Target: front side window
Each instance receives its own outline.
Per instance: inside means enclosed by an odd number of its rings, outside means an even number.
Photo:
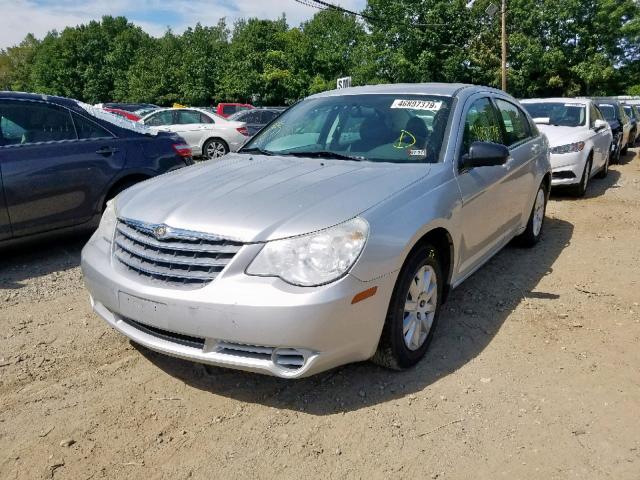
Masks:
[[[243,150],[258,149],[277,155],[308,156],[351,159],[377,162],[416,163],[436,162],[441,159],[444,136],[451,112],[452,98],[442,96],[387,94],[363,94],[320,97],[305,100],[288,110],[250,141]]]
[[[164,126],[173,124],[173,111],[168,110],[166,111],[159,112],[153,115],[145,121],[145,124],[151,126]]]
[[[69,111],[60,107],[37,102],[15,101],[1,101],[0,106],[0,137],[4,145],[13,145],[60,141],[77,139],[76,132]]]
[[[504,100],[496,99],[496,104],[500,112],[503,126],[506,134],[505,143],[506,146],[513,146],[525,140],[531,136],[530,124],[525,114],[515,105]]]
[[[542,120],[546,123],[556,126],[578,127],[586,125],[586,105],[578,103],[556,102],[541,102],[539,103],[525,103],[524,107],[533,118],[537,120]]]
[[[497,114],[493,105],[488,98],[483,98],[474,102],[468,111],[465,122],[463,141],[462,155],[468,153],[470,148],[471,144],[478,141],[483,142],[491,142],[500,144],[504,144],[504,140],[502,135],[502,131]]]

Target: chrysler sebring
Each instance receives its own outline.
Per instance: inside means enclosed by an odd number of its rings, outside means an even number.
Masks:
[[[414,84],[348,88],[315,95],[298,103],[256,135],[241,150],[216,163],[206,162],[146,182],[124,192],[108,205],[99,227],[82,252],[82,268],[93,308],[108,324],[135,342],[162,353],[202,363],[294,378],[304,377],[346,363],[370,359],[396,370],[415,365],[426,353],[448,292],[464,281],[512,239],[531,247],[541,238],[551,178],[547,140],[517,101],[500,90],[466,85]]]

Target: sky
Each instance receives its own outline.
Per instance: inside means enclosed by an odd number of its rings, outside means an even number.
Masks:
[[[298,3],[294,0],[84,0],[0,0],[0,49],[17,44],[30,32],[40,39],[50,30],[61,30],[68,26],[74,26],[94,19],[99,20],[103,15],[124,16],[154,36],[159,36],[169,27],[179,33],[198,22],[204,25],[215,25],[220,18],[225,17],[229,26],[238,18],[257,17],[263,19],[275,19],[285,12],[289,25],[295,26],[311,17],[318,10]],[[360,10],[364,8],[367,0],[334,0],[333,3],[350,9]]]

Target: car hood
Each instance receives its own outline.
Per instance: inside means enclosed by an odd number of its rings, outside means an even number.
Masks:
[[[593,132],[585,127],[572,127],[548,125],[542,125],[538,124],[538,129],[548,137],[550,147],[555,147],[587,140],[592,136]]]
[[[230,154],[220,161],[203,163],[154,178],[129,189],[118,197],[116,206],[119,217],[193,231],[211,233],[244,242],[259,242],[295,236],[323,229],[347,221],[428,174],[431,167],[425,164],[396,164],[280,157],[251,156],[244,154]]]

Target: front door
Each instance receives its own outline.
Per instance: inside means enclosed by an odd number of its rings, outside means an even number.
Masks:
[[[511,199],[508,194],[509,189],[506,165],[463,169],[459,163],[457,168],[457,180],[462,198],[461,221],[461,244],[458,270],[458,274],[463,277],[470,273],[484,260],[486,256],[499,246],[509,231],[509,220],[511,216]],[[504,144],[503,133],[495,107],[488,97],[473,97],[468,103],[464,117],[464,131],[462,145],[459,152],[459,161],[467,152],[474,141],[483,141]]]

